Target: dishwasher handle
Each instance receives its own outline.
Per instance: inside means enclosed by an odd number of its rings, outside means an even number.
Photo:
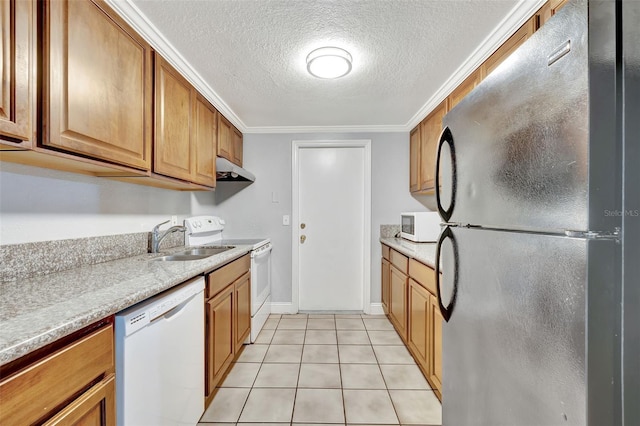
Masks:
[[[200,292],[193,295],[187,299],[163,312],[156,312],[151,315],[150,324],[158,320],[163,318],[169,320],[178,315],[183,311],[187,304],[191,302]]]

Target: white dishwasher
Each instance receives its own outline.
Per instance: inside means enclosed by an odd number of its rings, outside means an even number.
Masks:
[[[116,314],[115,320],[116,346],[116,369],[117,425],[124,426],[196,425],[204,410],[204,277],[198,277]]]

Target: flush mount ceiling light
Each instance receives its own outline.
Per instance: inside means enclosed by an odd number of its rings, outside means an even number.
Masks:
[[[316,77],[326,79],[333,79],[345,76],[352,70],[352,57],[346,50],[335,47],[321,47],[310,52],[306,59],[307,63],[307,69],[310,74]]]

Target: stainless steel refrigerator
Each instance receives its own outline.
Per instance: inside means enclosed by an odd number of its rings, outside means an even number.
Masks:
[[[640,178],[638,85],[640,4],[637,0],[609,1],[571,1],[490,75],[444,118],[437,162],[437,205],[444,224],[437,251],[438,300],[445,322],[443,328],[443,425],[478,425],[597,425],[640,424],[638,387],[640,319],[639,229],[640,225]]]

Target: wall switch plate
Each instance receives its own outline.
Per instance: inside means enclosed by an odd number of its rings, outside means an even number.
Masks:
[[[289,226],[290,224],[290,216],[288,215],[283,215],[282,221],[282,225],[285,226]]]
[[[175,216],[171,216],[171,220],[170,224],[171,226],[178,225],[178,221],[177,216],[173,215]]]

